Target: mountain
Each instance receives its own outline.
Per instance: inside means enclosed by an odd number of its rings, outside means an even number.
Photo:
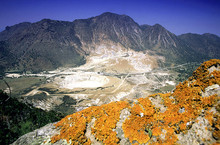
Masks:
[[[32,24],[28,22],[22,22],[24,23],[20,23],[10,27],[8,25],[5,29],[5,31],[2,31],[0,36],[0,40],[6,40],[10,38],[10,37],[14,37],[12,36],[17,33],[21,33],[23,31],[29,26]]]
[[[100,45],[103,43],[107,42],[118,43],[122,44],[124,47],[128,48],[141,50],[142,41],[141,36],[142,32],[139,25],[132,19],[129,16],[123,15],[114,14],[109,12],[105,12],[107,13],[104,13],[99,16],[90,18],[90,19],[79,20],[75,20],[73,23],[75,24],[75,30],[79,39],[87,45],[96,44],[95,46]]]
[[[185,34],[178,36],[170,32],[160,25],[156,24],[152,26],[148,25],[138,25],[133,19],[126,15],[120,15],[108,12],[106,12],[98,16],[85,19],[77,19],[72,22],[49,20],[51,19],[44,19],[35,23],[24,22],[7,28],[2,32],[0,32],[0,56],[8,55],[9,57],[0,58],[3,63],[0,63],[0,68],[3,70],[11,70],[11,69],[23,71],[27,70],[35,72],[54,69],[58,67],[67,66],[75,66],[83,64],[86,62],[86,57],[94,53],[101,53],[100,50],[104,48],[110,50],[114,47],[118,48],[119,47],[125,51],[130,49],[149,54],[152,56],[160,56],[165,58],[164,64],[173,64],[182,63],[190,61],[200,61],[212,58],[220,58],[219,48],[220,39],[218,36],[211,34],[197,35],[199,34]]]
[[[171,62],[180,63],[183,61],[186,62],[187,60],[190,61],[197,61],[199,56],[196,55],[196,51],[189,48],[174,34],[165,29],[164,27],[159,24],[156,24],[152,26],[146,25],[142,25],[143,34],[143,38],[145,49],[147,49],[151,50],[157,54],[163,56],[165,56],[167,62]]]
[[[178,84],[172,92],[164,94],[160,93],[151,95],[147,97],[134,100],[113,102],[104,105],[91,107],[67,116],[58,122],[53,124],[49,124],[44,127],[20,137],[16,142],[12,143],[17,145],[22,144],[77,144],[129,144],[181,144],[219,144],[220,140],[220,106],[219,102],[220,92],[220,59],[213,59],[203,63],[203,64],[194,71],[192,76],[187,80]]]
[[[15,57],[14,59],[12,52],[11,54],[8,48],[8,46],[5,41],[0,41],[0,68],[1,72],[0,75],[3,75],[4,73],[5,72],[2,70],[8,69],[6,68],[13,65],[13,62],[15,62]]]
[[[77,37],[75,37],[74,33],[73,24],[70,22],[53,21],[53,20],[44,19],[39,22],[25,25],[22,23],[15,26],[9,27],[4,31],[0,35],[3,42],[7,47],[7,51],[9,51],[12,57],[15,58],[13,62],[12,60],[13,65],[7,67],[13,67],[13,69],[23,70],[40,71],[56,68],[60,66],[64,66],[70,63],[72,66],[82,64],[83,62],[83,56],[80,56],[79,53],[81,51],[80,46],[80,42]],[[6,48],[2,44],[0,47]],[[1,48],[0,54],[3,53]]]
[[[216,58],[220,56],[215,54],[220,54],[220,37],[217,36],[217,35],[206,33],[202,35],[196,34],[188,33],[186,34],[185,34],[178,36],[186,45],[190,46],[191,49],[195,51],[197,51],[198,55],[204,56],[205,57]]]

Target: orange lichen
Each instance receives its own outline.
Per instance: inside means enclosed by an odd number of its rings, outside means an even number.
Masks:
[[[196,84],[198,86],[204,91],[204,90],[207,86],[211,86],[213,84],[219,84],[220,86],[220,72],[215,70],[211,74],[208,70],[210,67],[215,66],[219,66],[220,64],[220,60],[218,59],[212,59],[212,60],[204,62],[197,70],[193,72],[193,77],[191,77],[191,79],[195,79],[197,81]]]
[[[213,104],[215,104],[219,98],[218,98],[216,94],[214,95],[212,95],[208,97],[205,97],[201,99],[203,106],[204,107],[208,108],[213,106]]]
[[[87,123],[91,122],[92,117],[96,118],[95,125],[94,123],[94,128],[92,128],[92,132],[95,136],[97,140],[102,141],[106,144],[115,144],[119,141],[117,137],[116,136],[116,132],[112,131],[113,128],[115,128],[120,116],[120,111],[125,108],[128,107],[128,103],[120,101],[121,102],[113,102],[109,104],[100,106],[91,107],[74,114],[70,115],[67,116],[55,125],[56,127],[61,129],[60,134],[56,135],[51,138],[51,143],[55,143],[57,141],[61,139],[64,139],[68,141],[72,140],[72,144],[91,144],[91,142],[85,135]]]
[[[208,69],[212,66],[220,65],[220,60],[215,59],[204,63],[194,72],[193,77],[190,78],[189,81],[185,81],[176,86],[176,88],[173,93],[162,94],[160,93],[149,96],[153,98],[159,96],[163,101],[163,105],[167,107],[165,112],[162,113],[158,111],[158,108],[154,107],[151,102],[148,98],[144,98],[138,99],[138,103],[134,104],[131,110],[131,116],[126,120],[122,126],[125,134],[125,137],[129,138],[130,142],[138,141],[140,144],[149,142],[149,138],[146,139],[147,135],[145,128],[151,129],[154,136],[158,136],[162,134],[165,134],[165,140],[156,140],[162,144],[175,144],[177,138],[175,134],[181,132],[179,131],[185,132],[190,126],[190,122],[195,122],[197,117],[201,114],[202,110],[209,110],[219,99],[216,94],[208,97],[202,97],[202,91],[205,91],[205,88],[211,85],[216,84],[220,84],[220,72],[215,70],[213,72],[209,73]],[[213,121],[213,114],[206,111],[206,117],[211,124]],[[166,133],[161,133],[164,129]],[[140,116],[140,113],[143,113],[143,116]],[[185,111],[179,111],[183,109]]]
[[[140,98],[139,100],[138,98],[138,103],[133,105],[133,106],[131,109],[131,113],[132,115],[128,118],[130,119],[125,120],[125,122],[122,127],[124,131],[125,137],[128,137],[131,143],[134,141],[138,141],[140,144],[148,142],[150,139],[150,137],[147,131],[151,125],[150,124],[150,119],[155,113],[154,107],[151,103],[151,101],[147,98]],[[141,115],[142,114],[144,115]]]
[[[219,114],[211,112],[211,108],[217,106],[219,99],[218,95],[213,95],[206,97],[202,96],[206,90],[207,87],[216,84],[220,85],[220,71],[215,70],[212,68],[212,72],[209,72],[209,68],[213,66],[218,67],[220,66],[220,60],[216,59],[213,59],[202,64],[193,74],[188,80],[178,84],[172,93],[162,94],[160,93],[152,95],[146,98],[140,98],[130,106],[128,102],[124,101],[116,102],[100,106],[91,107],[77,113],[69,115],[56,124],[56,128],[60,128],[60,133],[51,138],[51,142],[53,143],[61,139],[69,140],[73,144],[91,144],[91,142],[85,135],[87,124],[90,123],[93,118],[95,118],[95,122],[91,130],[97,141],[103,142],[105,144],[118,144],[120,139],[116,136],[117,134],[114,130],[119,119],[121,110],[125,108],[129,108],[131,115],[123,122],[122,128],[124,132],[124,136],[129,139],[130,143],[139,144],[149,143],[152,144],[176,144],[177,140],[178,140],[176,134],[181,132],[185,133],[191,127],[194,122],[198,122],[197,118],[201,113],[205,115],[205,118],[209,121],[210,125],[215,127],[217,131],[213,131],[213,137],[219,138],[219,133],[220,119]],[[162,101],[160,104],[164,106],[165,110],[163,111],[153,105],[149,97],[155,98],[156,97],[160,97]],[[151,139],[152,135],[156,141]]]
[[[118,143],[119,139],[116,136],[116,132],[112,131],[112,129],[116,128],[116,124],[119,120],[120,114],[120,110],[124,109],[124,108],[128,107],[128,103],[124,102],[117,102],[119,103],[112,102],[112,103],[104,105],[102,105],[102,110],[98,111],[97,112],[99,116],[96,117],[96,121],[93,128],[92,127],[92,132],[98,140],[103,142],[105,144],[114,144]]]
[[[157,136],[161,135],[162,131],[162,127],[160,126],[156,127],[155,126],[152,130],[153,136]]]

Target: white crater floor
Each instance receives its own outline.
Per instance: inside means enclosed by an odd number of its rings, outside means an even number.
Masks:
[[[64,76],[64,80],[63,78],[62,81],[58,82],[58,83],[61,89],[62,88],[72,89],[77,88],[94,88],[101,87],[108,83],[109,81],[109,79],[105,76],[103,76],[93,72],[78,72],[72,75]]]

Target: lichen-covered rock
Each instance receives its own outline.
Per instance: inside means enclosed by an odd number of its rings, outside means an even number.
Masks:
[[[199,144],[197,145],[204,144],[210,144],[216,141],[214,139],[212,136],[212,131],[208,129],[212,128],[211,127],[208,120],[203,117],[199,116],[196,120],[196,121],[189,130],[188,129],[186,133],[181,133],[176,136],[178,136],[178,140],[177,143],[182,144],[187,144],[185,145],[194,144]]]
[[[192,77],[176,86],[175,90],[173,92],[165,94],[158,93],[144,98],[140,98],[129,102],[125,101],[114,102],[104,105],[91,107],[63,118],[60,122],[56,123],[55,126],[60,132],[55,135],[50,134],[50,139],[46,138],[40,143],[45,144],[53,144],[65,142],[71,144],[119,144],[182,144],[186,145],[197,144],[216,144],[220,143],[220,131],[219,133],[220,125],[220,104],[219,106],[220,98],[219,90],[220,88],[220,59],[214,59],[203,63],[194,73]],[[43,134],[40,131],[39,134]]]

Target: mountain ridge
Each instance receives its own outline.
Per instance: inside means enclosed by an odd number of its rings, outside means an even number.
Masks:
[[[186,62],[189,61],[201,61],[213,58],[219,58],[220,56],[219,49],[220,37],[212,34],[195,35],[185,34],[177,36],[169,31],[159,24],[156,24],[152,26],[148,25],[139,25],[130,17],[126,15],[120,15],[108,12],[106,12],[98,16],[85,19],[77,19],[72,22],[46,19],[33,23],[26,22],[7,27],[4,31],[0,32],[0,40],[8,46],[3,45],[1,46],[0,53],[1,55],[3,49],[7,49],[11,57],[7,58],[1,58],[5,63],[13,60],[11,64],[0,63],[2,70],[6,70],[16,69],[22,71],[27,70],[35,72],[46,70],[50,70],[65,66],[77,66],[86,63],[86,57],[103,45],[109,49],[113,46],[121,46],[124,50],[132,49],[136,51],[140,51],[144,53],[148,52],[152,55],[158,55],[164,57],[167,65]],[[210,53],[207,53],[206,47],[209,47]],[[191,38],[199,40],[194,42],[193,42]],[[200,44],[201,40],[205,42]],[[205,46],[200,47],[201,44]]]

